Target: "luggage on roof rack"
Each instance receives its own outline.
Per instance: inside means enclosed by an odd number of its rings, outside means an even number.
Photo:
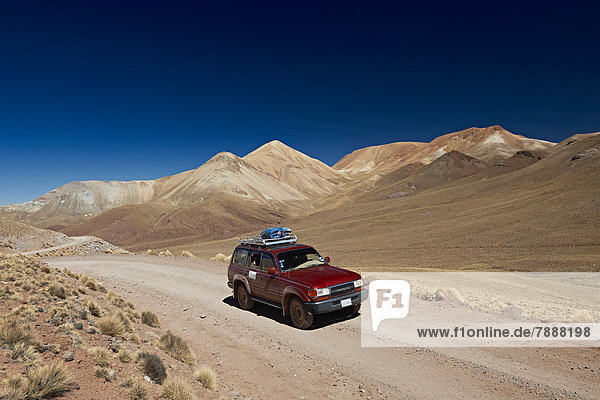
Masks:
[[[286,227],[273,227],[262,230],[259,235],[255,236],[240,237],[238,241],[242,244],[264,246],[269,246],[283,244],[291,244],[296,243],[297,237],[293,234],[291,229]]]

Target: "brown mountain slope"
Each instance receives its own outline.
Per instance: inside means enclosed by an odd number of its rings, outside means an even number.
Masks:
[[[393,198],[406,196],[415,192],[428,189],[445,184],[452,180],[461,179],[478,173],[488,167],[485,163],[475,158],[459,152],[454,149],[436,159],[431,163],[413,172],[403,180],[386,185],[389,180],[380,181],[376,183],[376,188],[373,192],[366,194],[367,198],[375,199],[378,194],[387,192],[386,195]]]
[[[294,188],[309,197],[320,196],[336,192],[340,183],[346,181],[345,176],[319,160],[310,157],[278,141],[274,140],[264,145],[243,157],[244,161],[258,169],[269,174],[278,180]]]
[[[406,164],[408,160],[427,145],[426,143],[414,142],[397,142],[384,145],[374,146],[363,148],[346,155],[332,167],[332,168],[351,174],[367,174],[374,170],[380,173],[386,173],[397,169]]]
[[[430,268],[492,268],[530,270],[587,270],[600,271],[600,157],[600,136],[586,135],[567,145],[564,141],[547,157],[525,168],[488,179],[480,179],[475,175],[404,198],[379,200],[366,203],[350,202],[341,207],[321,212],[289,223],[303,242],[313,244],[325,255],[332,256],[334,264],[366,270]],[[234,240],[185,245],[196,254],[213,255],[217,252],[231,253]]]

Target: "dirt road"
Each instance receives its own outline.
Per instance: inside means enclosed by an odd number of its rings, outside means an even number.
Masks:
[[[98,239],[92,236],[76,236],[74,237],[69,237],[69,242],[56,246],[40,249],[30,251],[22,252],[21,254],[27,255],[40,254],[50,252],[50,251],[62,249],[75,246],[81,244]]]
[[[548,398],[600,398],[600,348],[520,348],[516,349],[480,348],[426,350],[411,348],[360,348],[360,317],[349,318],[339,314],[316,318],[317,327],[307,331],[297,330],[278,310],[259,304],[250,312],[237,307],[226,284],[224,263],[161,258],[153,256],[129,255],[108,255],[103,256],[47,259],[52,266],[63,267],[95,277],[105,286],[116,290],[143,309],[153,310],[161,317],[163,325],[187,339],[198,356],[199,363],[211,366],[220,377],[215,397],[247,396],[256,399],[342,399],[377,398],[400,399],[477,399],[494,398],[528,399],[533,397]]]

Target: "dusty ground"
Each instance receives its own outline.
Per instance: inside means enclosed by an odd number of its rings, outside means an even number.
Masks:
[[[258,304],[253,311],[243,311],[237,307],[226,284],[225,263],[129,255],[107,255],[47,259],[52,266],[63,267],[95,277],[107,288],[114,288],[143,308],[153,310],[161,316],[163,324],[189,341],[197,355],[217,372],[219,379],[215,397],[242,395],[256,399],[309,398],[347,399],[352,398],[426,399],[437,398],[461,399],[508,398],[514,399],[545,398],[600,398],[600,349],[551,349],[442,349],[434,351],[410,348],[365,349],[360,347],[360,318],[337,315],[318,318],[316,328],[306,331],[297,330],[276,310]]]

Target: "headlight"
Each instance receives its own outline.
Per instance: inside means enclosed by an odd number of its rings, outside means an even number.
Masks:
[[[317,297],[326,296],[330,294],[330,289],[328,288],[323,288],[319,289],[309,289],[308,292],[309,296],[313,297]]]
[[[354,281],[354,287],[357,288],[362,286],[363,284],[363,280],[361,279]]]

